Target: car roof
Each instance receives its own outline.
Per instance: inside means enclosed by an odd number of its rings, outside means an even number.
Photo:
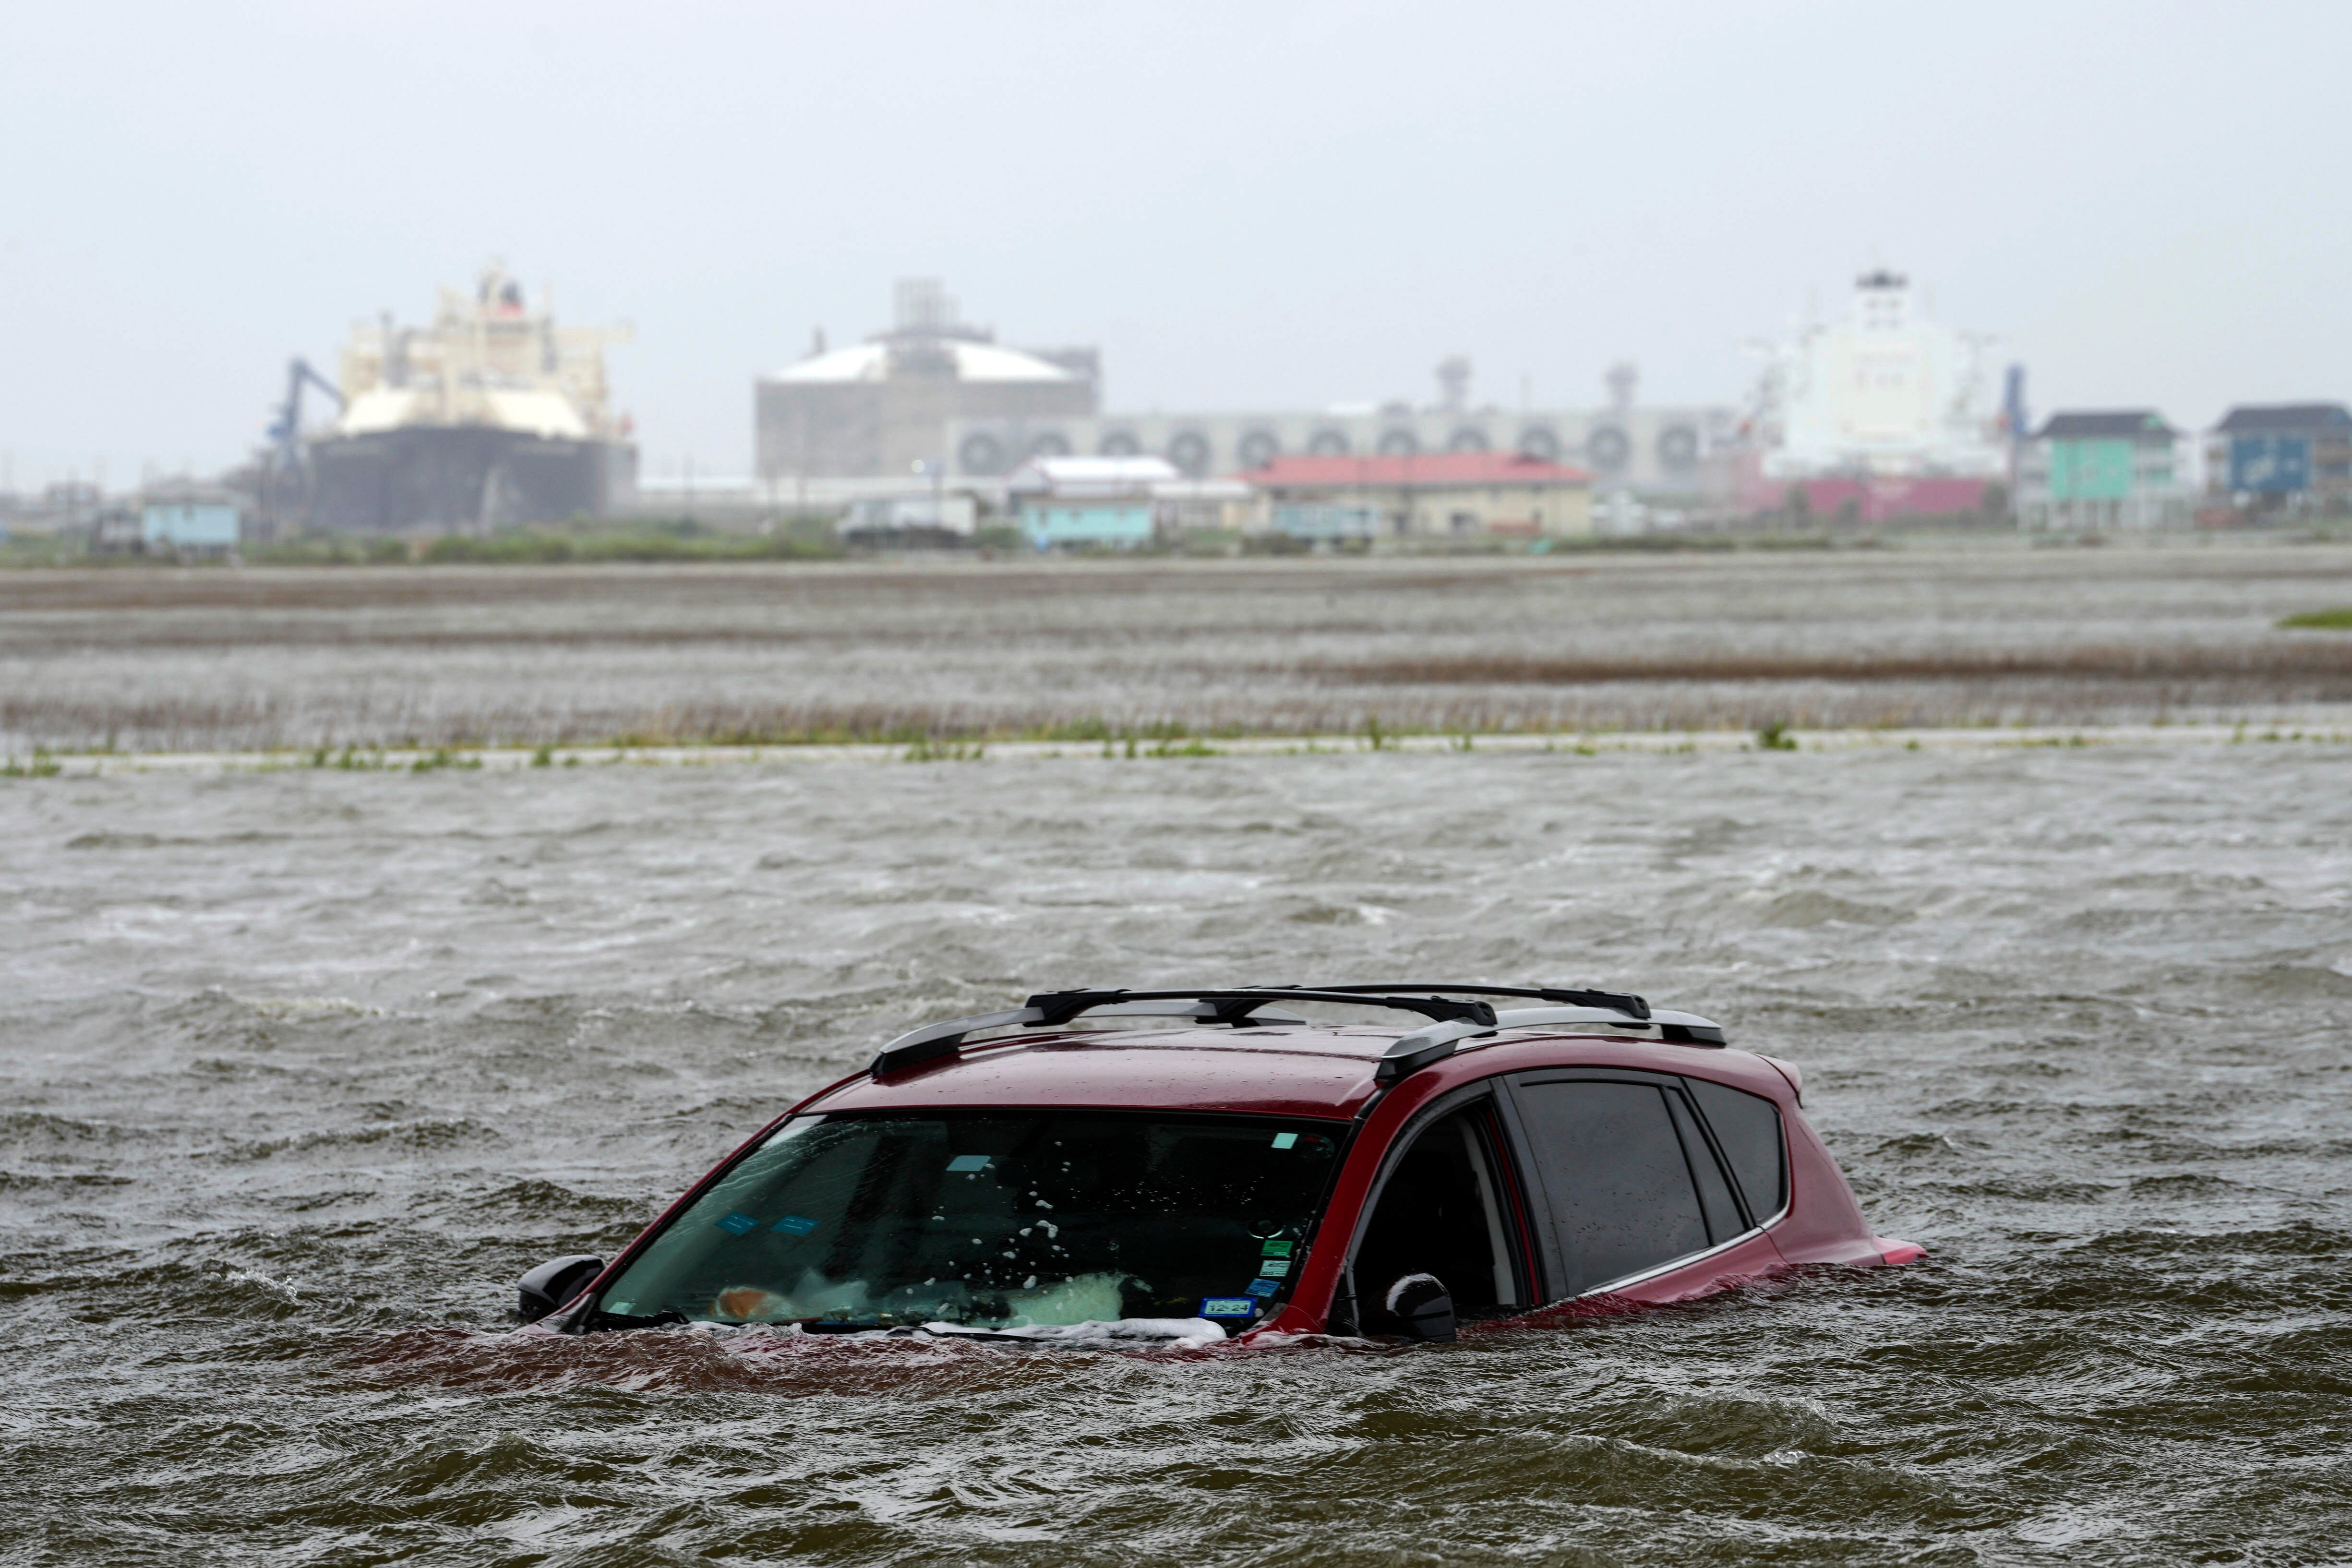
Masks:
[[[861,1074],[822,1092],[795,1109],[801,1112],[869,1112],[1028,1106],[1090,1107],[1349,1119],[1375,1095],[1380,1056],[1406,1031],[1367,1026],[1293,1025],[1248,1028],[1065,1029],[970,1044],[963,1051],[875,1077]],[[1739,1051],[1528,1027],[1465,1041],[1454,1055],[1425,1072],[1435,1088],[1505,1071],[1550,1066],[1589,1065],[1696,1074],[1780,1098],[1790,1086],[1762,1058]]]

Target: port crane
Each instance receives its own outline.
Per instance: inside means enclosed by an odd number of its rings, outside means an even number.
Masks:
[[[344,394],[304,359],[297,356],[289,362],[285,394],[266,431],[268,444],[263,459],[261,507],[274,529],[280,521],[281,505],[289,501],[298,507],[308,495],[307,463],[302,445],[302,405],[306,387],[313,387],[333,400],[338,411],[347,405]]]

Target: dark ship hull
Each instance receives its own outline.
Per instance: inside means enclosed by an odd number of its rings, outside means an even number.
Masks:
[[[474,531],[604,514],[635,482],[635,448],[612,442],[555,439],[484,426],[409,426],[384,432],[321,437],[310,444],[310,528],[362,533],[451,529]]]

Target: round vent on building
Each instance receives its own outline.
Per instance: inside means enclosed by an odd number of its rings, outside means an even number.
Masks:
[[[1279,438],[1274,432],[1266,430],[1252,430],[1242,436],[1236,447],[1238,465],[1244,470],[1263,467],[1280,455],[1281,445]]]
[[[1420,449],[1420,441],[1415,432],[1409,427],[1396,426],[1384,431],[1377,442],[1376,450],[1380,455],[1404,456],[1416,455]]]
[[[1560,440],[1554,430],[1546,425],[1531,425],[1519,432],[1515,448],[1521,455],[1544,461],[1552,461],[1559,457],[1562,449]]]
[[[1131,456],[1139,455],[1142,450],[1141,443],[1132,432],[1122,429],[1115,429],[1102,435],[1097,445],[1097,455],[1105,456]]]
[[[1349,437],[1344,430],[1327,427],[1317,431],[1310,438],[1307,444],[1307,453],[1317,455],[1346,455],[1352,450]]]
[[[1168,461],[1187,476],[1199,477],[1208,470],[1211,458],[1211,445],[1206,436],[1197,431],[1186,431],[1179,434],[1170,441],[1166,455]]]
[[[1660,465],[1668,471],[1685,472],[1696,466],[1699,458],[1700,444],[1698,432],[1691,425],[1676,423],[1666,427],[1656,437],[1655,453]]]
[[[1585,449],[1588,459],[1599,469],[1612,472],[1622,469],[1630,459],[1633,445],[1625,432],[1616,426],[1603,425],[1593,429],[1588,436]]]
[[[1060,433],[1048,431],[1038,435],[1029,444],[1028,455],[1032,458],[1045,458],[1066,456],[1072,454],[1073,448],[1067,438]]]
[[[984,432],[975,432],[966,435],[959,444],[957,455],[960,467],[965,474],[981,476],[992,476],[1002,473],[1005,465],[1005,453],[1003,444],[994,436]]]
[[[1486,432],[1478,427],[1465,425],[1454,430],[1447,440],[1446,448],[1449,452],[1481,453],[1490,450],[1491,444]]]

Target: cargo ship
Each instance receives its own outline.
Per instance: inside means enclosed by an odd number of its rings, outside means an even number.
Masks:
[[[535,309],[520,283],[495,263],[481,273],[473,296],[444,286],[430,327],[397,327],[390,317],[356,326],[339,362],[341,410],[333,425],[307,440],[309,527],[337,531],[467,531],[604,514],[634,490],[636,459],[627,418],[611,413],[603,350],[629,336],[628,329],[559,328],[542,298]]]

